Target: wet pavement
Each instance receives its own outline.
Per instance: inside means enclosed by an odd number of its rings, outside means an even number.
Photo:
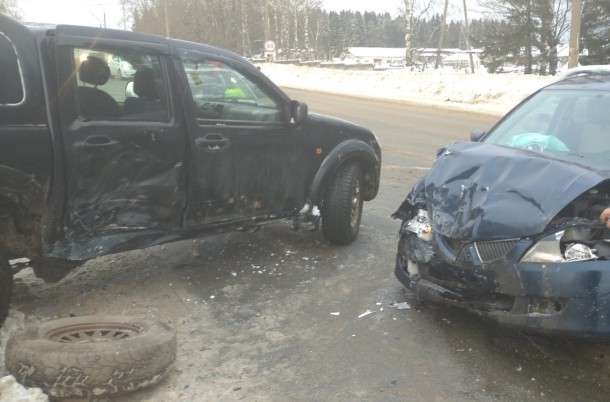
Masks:
[[[96,313],[128,314],[154,317],[169,323],[178,332],[178,354],[174,369],[164,383],[128,396],[106,399],[114,402],[181,401],[606,401],[608,393],[608,343],[549,337],[517,332],[459,310],[430,304],[418,305],[392,275],[399,223],[390,217],[417,178],[426,170],[434,156],[435,139],[410,148],[408,134],[419,130],[416,119],[402,108],[402,122],[387,123],[404,127],[383,129],[384,122],[375,123],[377,133],[396,131],[397,137],[380,138],[385,150],[380,193],[376,200],[365,204],[360,236],[353,244],[339,248],[325,242],[320,232],[292,232],[289,221],[271,224],[254,233],[233,233],[175,243],[96,259],[85,264],[58,284],[44,284],[25,271],[19,275],[14,305],[31,320]],[[480,125],[489,124],[490,117],[481,117]],[[455,134],[455,141],[465,134]]]

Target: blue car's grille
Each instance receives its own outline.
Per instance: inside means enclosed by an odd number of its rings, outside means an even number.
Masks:
[[[504,257],[512,250],[516,243],[517,243],[518,239],[510,239],[506,240],[490,241],[475,242],[475,247],[478,254],[481,260],[481,262],[486,263],[498,260]]]

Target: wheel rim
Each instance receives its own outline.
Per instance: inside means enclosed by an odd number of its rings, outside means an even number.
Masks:
[[[123,323],[90,323],[86,324],[74,325],[56,329],[46,334],[47,339],[61,343],[90,343],[109,342],[127,339],[136,336],[142,332],[142,328],[136,325]]]
[[[361,207],[360,198],[361,194],[360,193],[360,183],[358,179],[355,184],[353,193],[352,194],[351,217],[351,223],[352,227],[357,227],[359,222],[360,212]]]

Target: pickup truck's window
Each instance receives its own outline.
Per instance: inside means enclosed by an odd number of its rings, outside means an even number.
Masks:
[[[0,56],[0,106],[9,105],[17,105],[24,101],[24,90],[22,77],[19,65],[18,57],[14,47],[9,39],[4,34],[0,32]]]
[[[75,48],[74,53],[74,60],[78,78],[77,89],[78,105],[83,118],[91,120],[124,120],[147,121],[167,121],[169,117],[167,87],[164,82],[164,77],[159,57],[138,51],[116,51],[83,49]]]
[[[270,97],[254,82],[236,70],[221,62],[212,60],[191,58],[187,54],[182,58],[184,70],[186,74],[193,98],[196,104],[198,117],[202,119],[229,121],[270,122],[277,122],[281,120],[281,110],[277,102]]]

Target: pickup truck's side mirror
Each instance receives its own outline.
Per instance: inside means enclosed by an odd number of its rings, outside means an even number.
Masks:
[[[290,123],[297,126],[304,122],[307,116],[308,112],[308,107],[306,103],[294,100],[291,101],[291,106]]]
[[[470,140],[474,142],[479,142],[481,139],[486,133],[484,130],[480,129],[474,129],[473,131],[472,129],[470,136]]]

